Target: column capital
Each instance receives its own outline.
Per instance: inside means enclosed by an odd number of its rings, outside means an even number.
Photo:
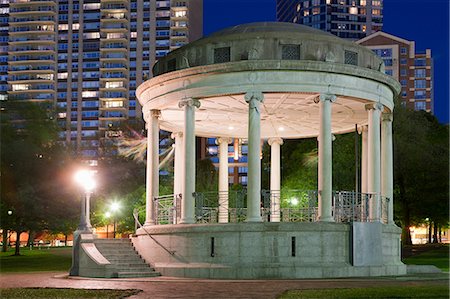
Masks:
[[[255,108],[255,103],[251,100],[257,100],[257,101],[262,103],[264,100],[264,95],[262,92],[258,91],[249,91],[251,92],[247,92],[244,97],[246,102],[249,103],[250,107],[251,108]]]
[[[192,98],[188,98],[180,100],[179,105],[178,103],[179,108],[183,108],[185,106],[194,107],[199,108],[200,106],[200,101],[196,99]]]
[[[232,138],[228,137],[218,137],[216,140],[219,145],[223,143],[229,144],[232,143]]]
[[[366,132],[366,134],[368,130],[368,126],[366,125],[361,125],[363,126],[358,126],[358,133],[361,134],[364,132]]]
[[[272,137],[268,139],[268,143],[271,147],[271,145],[276,143],[277,144],[282,145],[284,143],[282,138],[276,137]]]
[[[367,104],[366,103],[365,108],[367,111],[372,110],[377,110],[382,111],[383,109],[383,105],[379,103],[369,103],[371,104]]]
[[[331,103],[336,101],[337,98],[336,95],[332,94],[324,93],[325,94],[320,94],[318,98],[317,96],[314,100],[315,103],[319,103],[321,101],[330,101]]]
[[[393,113],[389,112],[390,113],[382,113],[382,121],[388,122],[392,122],[393,120]]]
[[[183,137],[183,133],[181,132],[172,132],[171,134],[171,138],[173,139]]]
[[[160,118],[161,114],[161,111],[156,109],[152,109],[154,110],[150,110],[150,115],[151,117]]]

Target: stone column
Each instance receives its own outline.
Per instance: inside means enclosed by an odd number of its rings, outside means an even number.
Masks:
[[[147,157],[146,180],[146,218],[144,226],[151,225],[155,224],[154,205],[154,198],[159,195],[159,124],[160,110],[151,110],[149,119],[147,123]]]
[[[281,165],[280,161],[281,155],[280,147],[283,143],[283,140],[280,138],[269,138],[268,143],[271,147],[270,182],[270,205],[271,213],[270,222],[280,222],[280,213],[281,179]]]
[[[318,152],[318,199],[319,221],[324,222],[334,222],[334,219],[332,215],[332,143],[331,122],[332,109],[331,104],[336,100],[336,96],[331,94],[321,94],[318,100],[319,106],[319,111],[320,123],[318,141],[319,141]]]
[[[361,158],[361,193],[367,193],[367,167],[368,159],[367,161],[368,149],[368,129],[367,125],[361,127],[362,143],[362,148],[361,153],[362,151]]]
[[[217,141],[219,145],[219,184],[218,188],[219,194],[218,198],[219,202],[219,223],[228,223],[229,215],[228,211],[229,205],[229,192],[228,190],[229,186],[228,179],[229,175],[228,170],[228,144],[232,142],[232,138],[223,137],[219,137]]]
[[[183,184],[184,180],[183,175],[183,133],[179,132],[175,132],[177,133],[172,133],[171,137],[175,139],[174,168],[174,207],[177,212],[181,209],[177,204],[177,200],[181,195],[183,191]],[[174,223],[177,223],[181,215],[174,213]],[[179,205],[179,200],[178,203]]]
[[[368,164],[368,126],[366,125],[361,127],[362,142],[361,167],[361,194],[362,192],[361,201],[361,207],[362,211],[361,217],[364,222],[367,218],[366,212],[368,207],[367,196],[368,191],[367,186],[367,180],[368,172],[367,174]]]
[[[389,199],[388,208],[388,224],[394,224],[393,215],[393,156],[392,133],[392,123],[393,117],[392,113],[382,113],[381,134],[381,195]]]
[[[260,150],[261,147],[260,142],[261,137],[260,126],[260,105],[263,101],[264,97],[261,92],[249,92],[245,94],[245,99],[249,106],[248,135],[248,175],[247,198],[247,222],[262,222],[261,213],[261,173]]]
[[[369,204],[369,221],[380,221],[380,145],[380,120],[382,105],[378,103],[374,104],[369,104],[365,106],[368,111],[368,181],[367,186],[368,192],[371,196]]]
[[[195,108],[200,106],[200,102],[195,99],[187,99],[180,101],[179,106],[180,108],[184,107],[185,113],[185,119],[183,137],[184,135],[184,164],[183,175],[184,181],[181,204],[181,216],[180,223],[187,224],[191,224],[195,223],[195,200],[193,194],[195,191],[195,128]]]

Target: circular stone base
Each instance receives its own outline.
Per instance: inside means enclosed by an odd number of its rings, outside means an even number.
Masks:
[[[230,279],[256,279],[269,278],[273,279],[306,278],[320,278],[399,275],[406,275],[406,267],[400,261],[399,227],[377,223],[358,224],[358,229],[354,229],[352,224],[315,222],[317,223],[254,223],[177,225],[147,226],[145,231],[141,229],[137,231],[137,237],[133,237],[133,243],[140,255],[163,275],[183,277]],[[378,259],[371,253],[354,252],[361,249],[361,242],[373,248],[379,247]],[[372,234],[362,235],[354,232],[364,232],[367,226]],[[379,236],[373,236],[373,227],[378,228]]]

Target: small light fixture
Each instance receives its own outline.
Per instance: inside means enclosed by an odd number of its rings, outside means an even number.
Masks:
[[[278,130],[280,131],[284,131],[285,130],[284,127],[279,127]]]

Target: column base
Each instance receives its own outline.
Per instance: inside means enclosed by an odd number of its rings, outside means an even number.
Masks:
[[[319,217],[319,222],[335,222],[334,218],[330,216],[328,217]]]
[[[246,222],[263,222],[262,219],[261,215],[260,217],[254,217],[246,219],[245,223]]]
[[[195,218],[183,218],[177,223],[182,224],[194,224],[196,223]]]

